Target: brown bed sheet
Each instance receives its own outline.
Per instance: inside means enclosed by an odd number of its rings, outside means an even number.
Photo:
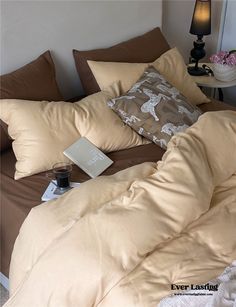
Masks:
[[[49,183],[46,177],[45,172],[16,181],[13,179],[15,168],[15,157],[12,150],[8,150],[1,154],[1,272],[6,276],[8,276],[9,270],[10,259],[14,243],[20,228],[31,208],[41,203],[41,196]],[[165,151],[155,144],[150,144],[141,146],[108,154],[108,155],[115,163],[102,174],[106,175],[110,175],[134,165],[148,161],[152,161],[155,162],[161,159],[164,152]],[[227,109],[236,110],[236,108],[224,103],[214,100],[210,103],[199,106],[204,112]],[[82,182],[91,178],[77,167],[73,165],[72,181]]]

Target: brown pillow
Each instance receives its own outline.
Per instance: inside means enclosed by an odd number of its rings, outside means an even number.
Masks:
[[[87,60],[99,61],[114,62],[144,63],[148,63],[152,62],[169,49],[169,46],[159,28],[158,27],[142,35],[124,42],[118,44],[109,48],[86,51],[73,50],[73,53],[76,66],[79,75],[86,95],[89,95],[94,93],[100,91],[100,89],[88,65]]]
[[[1,76],[0,85],[0,99],[13,99],[36,100],[58,101],[63,100],[63,98],[58,88],[56,80],[56,76],[54,64],[51,56],[50,51],[46,51],[35,60],[28,64],[10,73]],[[7,131],[7,127],[1,120],[0,125],[0,134],[1,138],[0,143],[0,151],[3,151],[11,146],[11,141],[8,135]]]
[[[140,134],[157,144],[162,148],[166,148],[169,141],[173,135],[179,132],[182,132],[194,123],[202,113],[199,108],[187,102],[186,98],[174,87],[170,85],[162,75],[153,67],[147,68],[142,76],[125,95],[110,100],[108,104],[122,119],[127,124]]]
[[[7,131],[6,133],[7,127],[7,125],[3,122],[0,120],[0,152],[1,152],[11,147],[11,145],[12,141],[8,135]]]

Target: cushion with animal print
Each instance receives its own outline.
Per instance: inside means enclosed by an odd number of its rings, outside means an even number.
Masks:
[[[174,87],[166,81],[164,77],[152,66],[147,68],[141,77],[125,95],[112,99],[108,102],[108,106],[112,108],[121,118],[125,123],[131,127],[141,135],[157,144],[163,148],[166,148],[169,141],[172,136],[179,132],[183,132],[187,128],[197,121],[198,117],[202,114],[201,110],[197,107],[189,103],[185,97]]]

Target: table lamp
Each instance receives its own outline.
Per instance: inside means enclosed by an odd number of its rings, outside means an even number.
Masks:
[[[206,53],[204,49],[205,43],[202,39],[204,35],[209,35],[211,32],[211,0],[196,0],[190,29],[190,33],[196,35],[197,35],[197,40],[193,42],[194,47],[191,51],[191,57],[196,60],[195,61],[195,66],[191,67],[188,67],[188,71],[190,75],[199,76],[204,75],[206,74],[205,70],[200,67],[198,67],[198,61],[204,57]]]

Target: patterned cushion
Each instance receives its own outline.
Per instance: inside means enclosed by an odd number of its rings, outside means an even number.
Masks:
[[[177,89],[169,84],[161,74],[153,67],[147,68],[142,76],[125,95],[113,99],[108,102],[108,106],[112,108],[122,119],[127,124],[140,134],[149,139],[163,148],[166,148],[171,137],[175,134],[183,131],[194,123],[202,113],[199,108],[189,103],[183,95],[181,95]]]

